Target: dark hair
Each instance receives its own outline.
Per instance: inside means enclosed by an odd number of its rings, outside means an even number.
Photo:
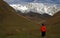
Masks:
[[[42,24],[43,27],[45,24]]]

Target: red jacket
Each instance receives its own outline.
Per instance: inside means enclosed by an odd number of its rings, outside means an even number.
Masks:
[[[46,32],[46,26],[42,26],[41,29],[42,32]]]

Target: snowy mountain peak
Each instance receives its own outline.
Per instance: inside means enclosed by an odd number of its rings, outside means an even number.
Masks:
[[[57,7],[57,5],[54,5],[50,4],[52,5],[40,3],[29,3],[25,5],[19,4],[13,4],[9,6],[11,6],[16,10],[18,10],[22,12],[23,13],[29,13],[27,12],[32,11],[36,13],[43,14],[45,13],[52,16],[59,11],[60,11],[60,7]]]

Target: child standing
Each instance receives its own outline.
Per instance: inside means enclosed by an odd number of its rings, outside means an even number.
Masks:
[[[41,32],[42,38],[45,38],[46,34],[46,27],[43,23],[41,27]]]

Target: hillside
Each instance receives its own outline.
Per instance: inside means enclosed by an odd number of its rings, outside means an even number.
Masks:
[[[15,12],[15,10],[7,4],[6,2],[4,2],[3,0],[0,0],[0,38],[4,37],[4,36],[7,36],[7,35],[14,35],[19,33],[24,33],[25,34],[25,33],[28,33],[26,31],[28,31],[34,28],[33,26],[34,24],[33,24],[28,20],[24,18],[24,17],[19,15]],[[3,36],[3,35],[5,35]],[[22,35],[23,35],[23,34]]]
[[[46,21],[46,25],[48,29],[47,30],[48,33],[47,34],[50,38],[60,38],[60,11],[57,13],[51,18]],[[48,34],[49,34],[50,35],[48,35]]]
[[[47,20],[47,24],[51,24],[60,23],[60,11],[58,12],[53,16],[51,16],[53,17]]]

